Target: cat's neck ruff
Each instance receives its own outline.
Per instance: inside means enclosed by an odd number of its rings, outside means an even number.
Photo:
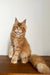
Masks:
[[[22,39],[26,36],[21,35],[17,35],[14,37],[18,38],[22,38]]]
[[[24,37],[24,36],[23,32],[22,34],[17,34],[13,32],[15,31],[12,31],[13,35],[18,38],[23,37]]]
[[[20,37],[21,36],[17,34],[16,37]]]

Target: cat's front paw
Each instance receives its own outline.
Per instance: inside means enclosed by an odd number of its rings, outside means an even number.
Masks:
[[[21,59],[22,63],[25,64],[28,62],[28,58],[25,58]]]
[[[10,57],[8,58],[12,58],[13,54],[12,50],[11,53],[10,51],[8,56]]]
[[[17,60],[16,59],[12,59],[11,62],[12,64],[16,64],[17,62]]]
[[[12,58],[11,54],[10,56],[9,54],[9,58]]]
[[[12,58],[13,54],[13,46],[10,46],[9,55],[8,54],[9,58]]]

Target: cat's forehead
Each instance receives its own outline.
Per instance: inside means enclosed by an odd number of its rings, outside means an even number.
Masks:
[[[22,23],[19,23],[16,25],[21,26],[22,26]]]
[[[19,26],[19,27],[24,25],[21,24],[23,23],[17,23],[19,24],[14,24],[14,26]]]

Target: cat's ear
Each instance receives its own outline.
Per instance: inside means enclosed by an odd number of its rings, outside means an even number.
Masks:
[[[15,23],[13,24],[17,24],[18,22],[17,18],[15,16]]]
[[[26,18],[22,23],[22,25],[24,25],[25,27],[26,23]]]

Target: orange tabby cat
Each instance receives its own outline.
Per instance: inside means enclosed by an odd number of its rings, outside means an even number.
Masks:
[[[20,58],[22,63],[27,63],[28,61],[31,62],[34,67],[41,73],[50,73],[50,69],[49,68],[41,57],[36,55],[31,55],[31,50],[29,45],[27,41],[25,36],[26,30],[26,21],[25,19],[22,23],[18,22],[17,18],[15,18],[15,22],[12,29],[11,36],[11,42],[9,54],[9,58],[13,58],[11,59],[11,63],[16,64]]]

